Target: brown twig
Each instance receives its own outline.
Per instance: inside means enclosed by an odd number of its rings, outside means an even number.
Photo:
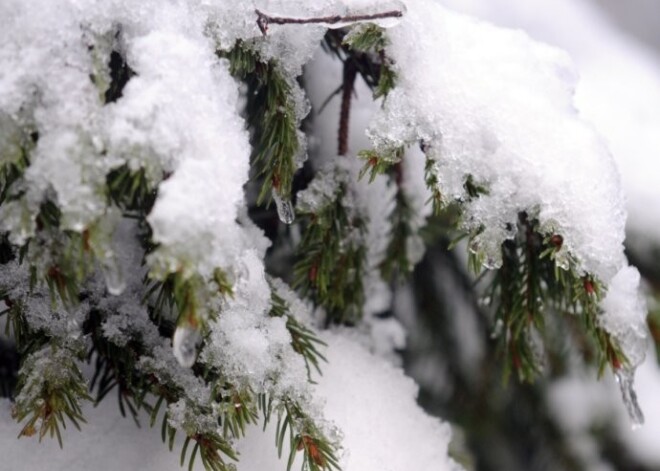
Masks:
[[[296,18],[273,16],[267,14],[257,9],[255,11],[258,17],[257,24],[263,35],[267,34],[269,24],[276,24],[280,25],[291,24],[313,24],[324,23],[329,24],[348,23],[352,23],[390,18],[399,18],[403,16],[403,12],[398,10],[393,10],[384,12],[369,14],[343,15],[333,15],[321,17],[301,18]]]
[[[357,74],[357,68],[354,62],[349,58],[344,61],[343,73],[342,97],[341,101],[340,116],[338,138],[338,155],[346,155],[348,151],[349,125],[351,102],[352,95],[354,90],[354,85]]]

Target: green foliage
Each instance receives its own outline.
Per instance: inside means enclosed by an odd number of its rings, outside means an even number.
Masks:
[[[26,258],[31,265],[31,288],[34,289],[38,283],[45,283],[49,290],[53,307],[59,302],[68,307],[76,305],[79,301],[80,286],[94,269],[95,256],[90,240],[91,229],[86,230],[81,233],[60,229],[61,212],[52,200],[45,200],[41,205],[39,213],[36,220],[37,232],[36,236],[30,239],[20,250],[20,258],[21,264]],[[50,261],[46,267],[35,265],[31,260],[44,258]]]
[[[653,339],[657,358],[660,364],[660,310],[656,304],[655,308],[651,309],[648,316],[647,321],[651,335]]]
[[[385,49],[389,43],[385,29],[371,23],[363,23],[353,27],[343,40],[343,44],[347,46],[349,50],[364,53],[370,53],[377,58],[371,61],[375,64],[365,70],[375,70],[375,76],[369,82],[375,83],[374,92],[374,99],[385,98],[395,88],[397,77],[391,62],[386,56]]]
[[[294,316],[290,314],[290,307],[277,293],[273,288],[271,296],[271,306],[270,315],[274,317],[287,317],[286,326],[291,336],[293,349],[304,358],[309,378],[311,382],[311,366],[321,375],[320,365],[320,361],[327,361],[319,349],[326,346],[326,343],[319,339],[317,335],[310,329],[297,320]]]
[[[13,414],[17,422],[27,420],[18,436],[28,437],[37,434],[40,441],[44,436],[57,437],[60,447],[64,446],[60,428],[66,428],[67,418],[76,428],[80,429],[80,423],[85,422],[80,405],[81,400],[90,400],[86,383],[70,352],[51,345],[28,356],[23,363],[17,388],[21,392],[16,398]]]
[[[537,221],[529,218],[526,213],[521,213],[516,238],[505,241],[502,247],[502,266],[494,273],[486,298],[495,306],[496,334],[500,355],[505,359],[504,372],[505,379],[514,373],[522,381],[533,381],[540,371],[543,362],[536,344],[545,334],[546,315],[550,312],[571,316],[580,316],[584,332],[592,338],[593,349],[600,372],[608,364],[615,370],[625,365],[627,361],[615,341],[598,323],[599,303],[603,293],[603,288],[599,281],[588,275],[582,275],[572,261],[565,267],[565,254],[561,252],[563,240],[558,234],[541,235]],[[481,270],[477,254],[473,254],[471,264]]]
[[[203,435],[199,434],[192,437],[190,435],[185,439],[180,458],[181,466],[184,466],[187,450],[191,441],[195,442],[190,455],[188,470],[192,471],[198,452],[202,463],[204,467],[207,471],[229,471],[234,468],[228,467],[222,456],[225,455],[235,461],[237,461],[238,457],[229,443],[220,437],[215,435]]]
[[[433,214],[437,216],[441,214],[445,206],[439,186],[439,182],[434,165],[434,161],[427,156],[425,163],[425,182],[428,189],[430,190],[431,194],[429,202],[433,205]]]
[[[391,280],[396,276],[406,276],[412,272],[413,266],[408,253],[408,242],[414,235],[410,222],[413,215],[413,210],[403,189],[398,184],[395,199],[395,206],[390,218],[392,224],[392,228],[389,237],[389,241],[384,259],[380,265],[380,270],[384,279]]]
[[[392,166],[400,162],[403,157],[405,151],[404,147],[397,147],[380,150],[382,151],[370,150],[363,150],[358,152],[358,157],[365,162],[363,167],[360,171],[359,176],[360,180],[369,172],[369,183],[373,182],[377,175],[385,173],[390,170]]]
[[[23,348],[26,343],[30,342],[32,333],[26,320],[24,311],[25,307],[22,300],[12,300],[6,293],[0,292],[0,297],[6,306],[0,313],[0,318],[6,316],[4,333],[8,338],[13,338],[19,348]]]
[[[147,288],[142,301],[148,305],[152,316],[158,325],[163,325],[163,322],[171,322],[175,325],[186,325],[204,332],[208,329],[208,322],[216,320],[218,314],[214,310],[206,308],[207,301],[211,296],[233,297],[233,288],[228,274],[220,268],[215,268],[213,275],[213,282],[207,282],[198,275],[186,275],[181,271],[167,274],[162,279],[146,277],[144,282]]]
[[[388,41],[384,29],[372,23],[362,23],[353,27],[344,39],[343,43],[355,51],[368,52],[378,52],[384,50],[388,43]]]
[[[289,200],[292,195],[293,178],[297,169],[296,157],[300,149],[298,133],[298,120],[295,113],[295,104],[290,83],[273,60],[263,61],[257,52],[246,43],[239,41],[229,52],[219,51],[219,56],[228,58],[232,75],[244,81],[248,87],[247,100],[248,124],[252,134],[253,153],[252,158],[257,170],[257,177],[264,179],[258,197],[258,204],[271,199],[271,190],[275,190],[282,199]]]
[[[282,457],[285,441],[288,437],[289,453],[287,464],[287,471],[291,470],[298,452],[303,451],[302,471],[317,471],[336,470],[340,469],[335,450],[337,445],[332,443],[317,426],[314,421],[296,403],[286,400],[277,404],[265,395],[260,395],[259,405],[264,417],[264,430],[269,422],[275,409],[277,415],[276,434],[275,441],[278,451],[278,455]]]
[[[127,409],[135,422],[139,427],[139,410],[143,407],[150,408],[145,402],[145,397],[152,389],[153,384],[138,368],[138,362],[141,355],[145,353],[145,348],[137,336],[128,340],[126,344],[118,345],[109,340],[103,333],[103,323],[106,317],[102,312],[95,310],[89,314],[82,330],[92,338],[92,344],[87,355],[88,362],[94,360],[94,373],[89,385],[90,392],[96,391],[94,401],[97,405],[112,391],[116,389],[118,405],[121,414],[125,417]]]
[[[145,170],[141,169],[136,172],[131,170],[128,165],[124,165],[111,171],[106,178],[109,199],[126,213],[135,213],[139,216],[144,218],[149,213],[155,202],[156,194],[155,190],[147,179]]]
[[[463,186],[468,196],[469,200],[475,199],[482,195],[488,195],[488,190],[486,186],[478,183],[474,181],[473,175],[468,175],[465,181]]]
[[[307,223],[302,240],[297,250],[297,262],[294,267],[294,286],[301,291],[304,296],[311,296],[315,303],[324,307],[328,316],[328,321],[347,324],[353,324],[361,318],[364,301],[364,290],[362,279],[366,261],[366,247],[359,241],[366,232],[365,222],[357,215],[350,215],[343,202],[343,198],[346,191],[345,184],[340,184],[335,194],[312,214],[304,214]]]
[[[238,390],[231,388],[227,394],[219,394],[216,401],[219,402],[218,410],[220,411],[219,422],[223,429],[223,435],[226,437],[231,436],[235,438],[245,437],[245,429],[247,425],[257,423],[259,417],[254,393],[250,389]]]
[[[29,165],[29,152],[27,147],[22,146],[17,149],[18,155],[16,156],[0,156],[0,162],[4,162],[4,164],[0,166],[0,204],[4,203],[6,199],[10,196],[9,190],[14,183],[21,178],[25,170]]]

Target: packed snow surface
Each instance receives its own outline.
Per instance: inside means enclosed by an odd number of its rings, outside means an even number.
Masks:
[[[326,353],[329,362],[323,365],[323,376],[318,377],[314,394],[325,401],[323,409],[326,418],[334,422],[343,437],[341,464],[344,471],[460,471],[460,467],[447,457],[447,448],[451,434],[449,426],[423,412],[416,402],[417,386],[398,369],[370,353],[360,344],[345,337],[343,333],[328,332],[321,337],[329,344]],[[113,400],[107,400],[95,409],[88,406],[84,411],[89,423],[79,432],[72,427],[64,433],[64,450],[59,450],[56,442],[47,440],[39,446],[33,439],[16,439],[19,428],[10,416],[11,403],[0,400],[0,441],[2,445],[3,465],[12,470],[23,471],[45,468],[54,471],[81,471],[93,468],[100,471],[120,469],[139,469],[143,471],[179,470],[180,441],[171,454],[160,440],[159,430],[147,428],[148,417],[143,417],[143,429],[138,429],[130,418],[121,418]],[[285,471],[286,459],[278,459],[274,439],[273,423],[264,433],[259,426],[249,428],[247,437],[237,443],[241,458],[237,466],[239,471]],[[204,469],[198,459],[196,470]],[[292,469],[298,469],[301,463],[296,463]]]

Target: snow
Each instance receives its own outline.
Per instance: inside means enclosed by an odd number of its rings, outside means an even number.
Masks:
[[[323,375],[318,380],[314,395],[325,400],[324,413],[341,431],[343,450],[341,461],[343,471],[458,471],[460,467],[447,458],[447,448],[450,438],[450,427],[425,414],[416,403],[417,386],[397,368],[391,366],[367,351],[359,344],[336,333],[328,332],[321,338],[330,345],[326,351],[328,363],[323,365]],[[93,468],[102,471],[118,469],[165,470],[179,470],[178,460],[181,441],[176,442],[173,454],[160,441],[159,431],[145,427],[138,429],[130,418],[121,418],[113,400],[107,400],[97,408],[85,406],[84,413],[88,420],[81,432],[69,427],[64,434],[64,450],[60,451],[55,443],[47,440],[39,446],[25,438],[14,440],[19,430],[10,416],[11,404],[7,401],[0,401],[0,437],[8,446],[3,446],[3,465],[12,470],[25,471],[45,467],[54,471],[75,471]],[[241,460],[237,465],[239,471],[286,470],[286,460],[278,460],[274,439],[273,423],[264,433],[259,426],[248,428],[247,437],[237,442]],[[142,423],[148,423],[148,418],[143,414]],[[202,469],[201,460],[194,469]],[[185,409],[178,414],[185,417]]]
[[[395,61],[400,83],[385,103],[384,111],[369,130],[377,147],[393,146],[424,141],[436,160],[439,188],[448,200],[467,199],[463,185],[468,174],[488,187],[489,193],[464,204],[469,229],[485,226],[484,242],[499,248],[500,243],[513,235],[506,225],[516,221],[518,212],[526,210],[537,214],[544,229],[562,232],[569,251],[577,258],[581,268],[608,282],[623,264],[622,250],[624,217],[623,197],[616,168],[602,140],[577,116],[572,103],[575,75],[568,56],[560,51],[532,41],[521,32],[501,29],[449,11],[432,2],[423,1],[416,3],[400,26],[389,31],[392,43],[387,51]]]
[[[587,0],[532,0],[521,2],[514,0],[442,0],[443,4],[506,27],[522,28],[534,38],[561,47],[571,54],[580,76],[576,92],[576,104],[582,115],[593,123],[606,139],[621,172],[626,196],[628,244],[632,251],[648,259],[659,240],[660,214],[657,209],[660,198],[660,187],[657,183],[660,117],[660,61],[642,44],[638,43],[616,28],[604,14]],[[631,432],[631,423],[624,409],[613,376],[607,375],[606,381],[594,382],[591,371],[559,382],[550,397],[554,413],[571,437],[570,441],[590,457],[589,461],[596,470],[599,457],[589,431],[594,427],[601,427],[614,415],[619,437],[631,453],[652,468],[660,466],[660,450],[657,446],[657,439],[660,434],[660,413],[657,398],[660,387],[660,371],[649,340],[646,359],[637,370],[635,385],[639,402],[646,418],[645,426]],[[618,276],[622,289],[633,284],[637,275],[625,269]],[[633,323],[619,326],[630,331],[627,335],[635,336],[636,327]]]
[[[501,264],[501,242],[514,236],[518,214],[523,211],[538,219],[542,233],[563,235],[563,248],[575,261],[579,271],[595,275],[607,287],[619,292],[622,302],[606,306],[608,322],[603,325],[619,341],[633,368],[641,363],[645,333],[643,305],[637,302],[637,285],[620,290],[616,283],[637,269],[628,268],[623,251],[625,216],[624,197],[618,171],[605,142],[577,112],[573,97],[577,75],[567,53],[535,41],[521,31],[503,29],[448,10],[433,1],[422,0],[413,4],[399,26],[387,31],[391,42],[386,51],[396,65],[398,84],[368,130],[376,148],[386,149],[423,142],[439,180],[438,188],[446,202],[461,201],[466,230],[479,234],[471,240],[470,250],[485,255],[485,267],[496,268]],[[468,177],[487,188],[487,194],[471,199],[463,185]],[[634,339],[628,336],[628,327],[638,332]]]
[[[324,414],[341,430],[344,453],[340,462],[344,471],[406,471],[412,469],[423,471],[457,470],[462,469],[447,458],[447,448],[450,438],[450,427],[424,414],[414,400],[418,389],[412,380],[404,376],[401,370],[386,363],[367,351],[364,347],[340,334],[328,332],[321,337],[328,345],[326,352],[328,363],[323,366],[323,375],[318,380],[316,395],[325,399]],[[267,455],[245,455],[245,461],[239,463],[238,471],[248,471],[277,468],[267,466],[275,455],[274,451]],[[270,439],[255,427],[238,449],[250,450],[259,449],[268,452]]]
[[[507,27],[523,28],[535,38],[567,50],[577,65],[580,77],[576,92],[576,104],[582,115],[594,124],[607,141],[621,172],[626,194],[626,205],[628,213],[627,229],[633,238],[632,246],[637,251],[656,244],[660,215],[655,209],[660,198],[660,188],[655,178],[660,170],[657,150],[660,146],[660,135],[657,131],[660,126],[660,87],[660,64],[648,49],[615,28],[602,12],[585,0],[533,0],[522,2],[502,0],[464,2],[452,0],[443,0],[442,3]],[[552,21],[553,18],[563,18],[560,22]]]
[[[49,199],[63,212],[60,229],[88,234],[104,280],[95,272],[84,282],[90,298],[72,310],[50,305],[46,288],[40,285],[28,300],[30,325],[72,343],[80,337],[80,322],[93,306],[108,314],[101,331],[120,347],[134,334],[152,351],[138,360],[137,368],[182,391],[183,398],[170,407],[172,425],[207,430],[215,424],[194,414],[210,401],[210,388],[188,368],[196,361],[221,370],[224,378],[238,386],[296,399],[311,410],[320,409],[343,430],[345,453],[342,458],[346,470],[456,470],[447,457],[448,427],[425,415],[415,403],[416,386],[381,358],[374,357],[346,333],[326,333],[328,363],[316,389],[309,386],[304,360],[293,350],[285,319],[269,317],[271,290],[262,262],[269,242],[246,216],[244,186],[248,181],[250,147],[245,123],[239,112],[239,88],[216,49],[229,49],[240,39],[266,60],[274,59],[291,88],[298,123],[311,109],[296,79],[317,51],[324,25],[270,25],[265,38],[257,25],[256,7],[273,14],[304,17],[406,9],[399,0],[217,2],[205,0],[159,2],[44,0],[5,0],[0,7],[0,162],[16,161],[21,146],[29,147],[30,132],[39,133],[28,170],[0,211],[0,226],[18,245],[35,236],[41,203]],[[626,264],[622,249],[625,210],[617,173],[603,141],[579,117],[572,102],[576,75],[566,54],[531,41],[524,33],[502,30],[453,13],[427,0],[412,1],[403,20],[383,20],[392,42],[387,51],[398,69],[399,85],[380,109],[360,81],[352,117],[351,157],[336,157],[333,136],[319,144],[319,166],[327,170],[299,200],[299,209],[317,204],[345,183],[344,204],[367,222],[367,233],[350,235],[367,250],[365,333],[370,350],[386,354],[403,343],[401,327],[394,320],[378,321],[372,316],[388,308],[392,294],[378,271],[387,246],[395,187],[382,175],[371,184],[355,181],[360,167],[352,154],[370,145],[362,131],[370,120],[369,135],[377,147],[424,142],[434,160],[443,196],[462,201],[469,230],[485,226],[475,249],[487,251],[495,268],[501,242],[514,234],[508,227],[523,209],[540,218],[544,231],[560,233],[581,270],[594,274],[609,287],[602,324],[619,338],[634,367],[642,359],[639,341],[645,336],[637,272]],[[217,316],[196,359],[201,333],[183,324],[174,333],[174,355],[140,303],[146,271],[153,280],[175,273],[204,287],[196,294],[202,320]],[[156,202],[147,219],[156,248],[140,267],[144,252],[135,239],[136,229],[123,223],[107,195],[106,174],[123,165],[144,171],[150,183],[159,187]],[[89,436],[82,434],[60,464],[29,451],[23,440],[2,455],[17,470],[34,460],[34,466],[86,466]],[[403,165],[403,189],[419,214],[412,228],[422,228],[427,214],[421,151],[409,150]],[[111,49],[121,53],[134,73],[116,103],[102,103],[109,76],[107,59]],[[3,267],[0,285],[13,287],[11,295],[21,300],[27,296],[27,271],[14,265]],[[246,458],[239,469],[273,469],[277,464],[250,464],[263,450],[263,435],[254,432],[241,446]],[[53,263],[57,240],[31,251],[30,261],[43,271]],[[468,202],[462,186],[468,174],[489,188],[488,194]],[[225,270],[232,283],[233,296],[220,296],[212,280],[216,269]],[[312,94],[312,102],[338,85],[337,63]],[[160,459],[144,464],[142,454],[126,453],[126,467],[164,466]],[[334,130],[337,102],[313,126]],[[295,316],[310,319],[306,307],[287,291]],[[293,219],[290,203],[275,196],[283,220]],[[123,440],[123,428],[115,422],[104,422],[122,430],[117,438],[104,437],[104,451]],[[418,236],[409,239],[413,261],[424,253]],[[114,452],[98,459],[115,470],[121,458]],[[322,63],[314,61],[311,76],[327,73]],[[307,146],[301,133],[299,165],[305,160]],[[4,435],[16,433],[3,421],[0,429]],[[101,408],[100,421],[109,413]]]

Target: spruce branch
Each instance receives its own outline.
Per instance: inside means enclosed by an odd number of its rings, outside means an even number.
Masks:
[[[324,433],[306,413],[294,402],[286,400],[276,404],[264,397],[260,403],[263,408],[266,424],[272,413],[273,408],[277,409],[276,444],[280,459],[283,453],[285,440],[288,436],[289,452],[287,463],[287,471],[290,471],[299,451],[303,451],[303,462],[301,466],[302,471],[318,471],[341,470],[336,453],[337,445],[327,438]]]
[[[406,276],[412,272],[413,266],[408,253],[408,241],[415,235],[410,223],[413,216],[413,211],[408,198],[401,185],[401,181],[402,165],[399,163],[394,166],[396,176],[395,181],[397,188],[395,199],[395,206],[390,216],[390,219],[392,224],[385,256],[379,267],[383,278],[387,280],[393,280],[397,275]]]
[[[265,61],[247,43],[239,41],[230,51],[217,51],[218,56],[229,59],[231,75],[244,81],[248,87],[247,100],[248,124],[252,132],[253,151],[252,160],[257,169],[257,177],[264,178],[258,198],[258,204],[269,201],[273,190],[284,200],[290,200],[292,193],[293,177],[297,169],[296,158],[301,146],[298,133],[299,122],[295,112],[295,103],[292,91],[292,86],[282,73],[274,60]]]
[[[358,152],[358,157],[365,162],[359,174],[360,180],[369,172],[369,183],[373,182],[378,175],[384,174],[391,170],[393,165],[399,164],[405,152],[405,147],[393,147],[378,151],[374,150],[363,150]]]
[[[299,321],[290,313],[290,307],[282,297],[278,295],[277,291],[271,286],[271,306],[270,315],[273,317],[282,317],[287,316],[286,327],[290,334],[292,339],[291,344],[294,350],[303,357],[307,371],[309,380],[311,381],[311,366],[321,375],[320,361],[327,361],[320,351],[321,348],[327,346],[314,332]]]
[[[155,202],[157,194],[153,184],[148,180],[145,170],[132,171],[128,165],[124,165],[111,171],[106,178],[106,186],[108,190],[108,198],[117,206],[123,210],[125,215],[138,217],[144,219],[151,210]]]
[[[67,419],[80,431],[80,423],[85,423],[80,404],[82,400],[90,400],[85,381],[73,357],[73,352],[51,345],[42,348],[27,357],[22,365],[17,388],[18,392],[13,411],[14,418],[19,422],[27,419],[19,435],[28,437],[38,434],[40,442],[46,435],[57,438],[59,445],[63,446],[61,428],[66,428]]]
[[[4,331],[6,336],[13,339],[18,348],[23,348],[31,339],[33,333],[30,328],[25,315],[25,306],[23,300],[19,299],[11,299],[6,293],[0,293],[0,297],[4,303],[6,308],[0,311],[0,319],[5,315],[5,327]]]
[[[11,195],[10,190],[13,184],[21,178],[29,165],[29,149],[34,145],[34,141],[28,146],[24,145],[20,145],[16,151],[16,156],[0,156],[1,160],[8,163],[6,163],[0,167],[0,204],[4,203]]]
[[[502,247],[502,265],[495,273],[489,288],[487,297],[496,307],[496,323],[502,326],[502,332],[496,332],[500,354],[505,358],[504,373],[505,379],[514,372],[521,381],[532,381],[541,370],[541,362],[533,338],[537,334],[543,338],[548,310],[567,316],[581,316],[583,333],[591,337],[599,374],[608,365],[615,371],[627,365],[627,360],[614,338],[600,324],[598,318],[600,314],[599,302],[603,294],[603,288],[600,282],[592,276],[580,274],[574,262],[569,258],[569,266],[564,266],[564,255],[562,251],[562,238],[557,234],[539,234],[538,221],[521,212],[519,219],[517,236],[512,240],[505,241]],[[477,252],[471,255],[471,267],[481,272],[482,262]]]
[[[363,236],[366,230],[365,221],[358,215],[350,215],[343,201],[347,189],[345,183],[341,183],[331,197],[312,212],[302,208],[301,213],[307,222],[302,241],[297,249],[298,259],[294,267],[294,287],[300,290],[304,296],[310,295],[316,304],[323,306],[328,314],[328,322],[353,324],[361,318],[365,295],[362,278],[366,263],[366,247],[356,239],[356,235]]]
[[[344,38],[342,42],[345,47],[355,55],[359,55],[362,61],[368,61],[368,67],[363,67],[362,70],[375,72],[371,81],[375,85],[370,85],[374,93],[374,99],[382,98],[386,99],[387,95],[393,90],[396,85],[397,76],[393,66],[393,61],[386,55],[386,48],[389,43],[385,29],[377,25],[368,23],[354,26]],[[368,84],[371,82],[366,79]]]
[[[121,414],[125,417],[127,408],[136,425],[140,427],[139,411],[143,406],[150,411],[150,407],[145,401],[146,395],[151,391],[155,391],[154,382],[140,372],[138,365],[139,358],[146,353],[146,349],[135,332],[126,344],[118,345],[111,341],[104,335],[103,326],[107,316],[97,310],[92,310],[83,326],[83,331],[92,338],[92,344],[87,354],[88,363],[94,360],[94,373],[89,385],[90,392],[96,391],[94,402],[98,405],[112,390],[116,389],[118,405]]]

